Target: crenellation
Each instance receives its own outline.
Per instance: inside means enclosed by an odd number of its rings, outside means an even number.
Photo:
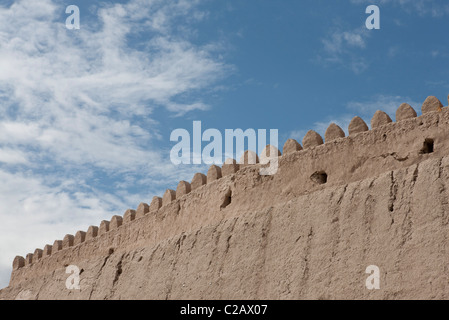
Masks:
[[[417,117],[417,113],[416,112],[409,104],[405,103],[404,103],[400,105],[396,112],[396,122],[412,118],[416,118]]]
[[[283,154],[285,155],[299,151],[303,150],[303,149],[300,143],[293,139],[288,139],[285,143],[283,147]]]
[[[110,226],[110,222],[106,220],[102,220],[104,221],[101,221],[99,229],[98,235],[101,235],[106,233],[109,232]]]
[[[53,254],[63,249],[62,240],[55,240],[52,247],[52,254]]]
[[[26,256],[25,261],[25,265],[31,265],[33,262],[33,255],[32,253],[28,253]]]
[[[392,120],[389,116],[389,115],[384,112],[380,110],[377,110],[372,118],[371,123],[371,128],[374,129],[392,122]]]
[[[223,177],[234,174],[240,169],[240,167],[236,160],[232,158],[228,158],[222,166],[221,171],[222,171],[222,175]]]
[[[111,219],[109,224],[110,230],[115,230],[119,228],[123,223],[123,219],[122,217],[118,215],[114,215]]]
[[[89,227],[86,234],[86,241],[90,240],[98,236],[99,230],[100,229],[96,226],[89,226]]]
[[[215,165],[211,165],[208,171],[207,176],[207,182],[208,184],[212,182],[221,178],[222,176],[221,168]]]
[[[169,204],[176,199],[176,191],[175,191],[171,189],[167,189],[163,196],[162,201],[162,205],[164,206]]]
[[[260,161],[258,156],[254,151],[250,150],[246,150],[241,157],[239,162],[240,168],[241,168],[252,165],[258,164],[259,162]]]
[[[142,217],[146,215],[149,211],[149,205],[146,203],[140,203],[137,208],[135,218],[137,219]]]
[[[123,219],[123,224],[127,224],[132,222],[136,217],[136,210],[131,209],[127,209],[124,214]]]
[[[16,256],[13,261],[13,270],[17,270],[25,266],[25,258],[21,256]]]
[[[268,145],[262,152],[259,158],[255,152],[248,150],[243,154],[238,165],[235,159],[228,159],[221,168],[213,164],[206,174],[195,173],[191,183],[180,181],[176,190],[167,189],[162,198],[154,196],[150,205],[141,202],[136,210],[128,209],[123,216],[113,216],[110,221],[103,220],[98,227],[90,226],[87,232],[78,231],[75,236],[68,234],[61,240],[56,240],[53,245],[46,245],[43,250],[37,249],[32,253],[27,254],[25,258],[18,256],[13,260],[13,276],[22,268],[33,263],[40,263],[60,251],[76,245],[82,246],[89,245],[86,240],[91,240],[110,231],[123,232],[122,223],[130,229],[136,218],[144,218],[153,223],[162,223],[166,231],[176,221],[180,208],[179,202],[168,205],[183,196],[188,196],[184,199],[197,199],[200,193],[206,203],[208,198],[213,196],[219,200],[216,206],[220,211],[230,205],[242,200],[242,190],[250,191],[263,181],[272,181],[272,186],[268,186],[266,190],[274,190],[285,189],[285,194],[280,194],[279,199],[296,195],[320,187],[324,184],[341,183],[361,179],[370,174],[378,174],[372,171],[374,161],[381,161],[382,165],[390,170],[422,161],[422,156],[440,155],[441,149],[449,148],[444,130],[449,122],[449,112],[446,108],[439,112],[442,103],[434,97],[429,97],[423,105],[423,115],[418,118],[415,110],[409,104],[403,104],[396,110],[396,122],[392,123],[391,119],[384,111],[376,111],[370,124],[374,130],[369,130],[365,122],[359,117],[354,117],[348,127],[349,136],[345,137],[344,131],[337,125],[333,123],[327,129],[325,135],[326,145],[321,136],[313,130],[308,131],[302,142],[304,149],[295,139],[288,139],[283,146],[283,154],[275,147]],[[280,156],[280,172],[291,170],[295,175],[288,174],[283,178],[288,185],[281,188],[277,184],[276,174],[272,180],[251,180],[252,171],[258,172],[257,167],[267,162],[272,155]],[[201,221],[205,217],[200,214],[210,208],[210,204],[204,206],[202,210],[194,210],[183,202],[183,213],[179,221]],[[232,175],[239,176],[239,171],[251,164],[255,167],[244,170],[248,177],[238,181],[242,185],[229,184],[236,179]],[[102,248],[117,246],[114,236],[94,240],[102,242]],[[399,143],[409,150],[400,153],[395,151]],[[208,188],[208,184],[221,179],[218,185]],[[247,200],[248,209],[255,203]],[[251,188],[246,188],[244,183],[251,183]],[[258,191],[254,189],[254,193],[248,193],[255,197]],[[86,249],[85,254],[96,251]],[[157,213],[160,209],[161,213],[146,215],[150,212]],[[190,219],[185,215],[193,215]],[[260,199],[262,204],[265,199]]]
[[[178,184],[176,191],[176,198],[178,199],[187,194],[191,192],[191,184],[186,181],[180,181]]]
[[[275,146],[271,145],[267,145],[262,151],[259,157],[259,162],[262,164],[267,164],[271,161],[270,160],[281,156],[282,155],[280,151]]]
[[[39,249],[35,249],[33,256],[33,263],[38,261],[38,260],[42,258],[43,254],[43,250],[38,248]]]
[[[82,231],[77,231],[74,238],[74,244],[75,246],[82,243],[86,240],[86,232]]]
[[[63,238],[62,245],[62,249],[66,249],[73,246],[74,244],[74,236],[70,234],[68,234]]]
[[[207,184],[207,176],[201,173],[196,173],[192,179],[191,184],[191,189],[194,190],[202,186]]]
[[[357,116],[355,116],[351,121],[348,127],[348,129],[349,135],[353,135],[370,130],[364,120]]]
[[[306,149],[318,146],[323,144],[324,142],[322,138],[318,133],[313,130],[309,130],[303,139],[302,144],[303,148]]]
[[[49,244],[45,245],[44,249],[43,250],[43,256],[46,257],[51,255],[52,254],[52,250],[53,246],[51,245],[47,245]]]
[[[149,212],[155,212],[159,210],[162,206],[162,198],[157,196],[154,196],[149,207]]]
[[[326,143],[340,138],[344,138],[345,136],[345,134],[343,130],[337,124],[333,123],[331,123],[327,129],[325,133],[325,141]]]
[[[432,112],[437,111],[441,112],[443,107],[443,106],[439,99],[434,96],[431,96],[427,97],[423,104],[421,109],[423,115]]]

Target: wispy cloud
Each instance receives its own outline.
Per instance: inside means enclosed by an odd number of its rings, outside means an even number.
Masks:
[[[348,109],[355,112],[359,115],[365,117],[372,117],[377,110],[381,110],[387,113],[394,121],[396,111],[402,103],[407,103],[415,109],[418,114],[422,103],[414,100],[408,97],[388,95],[379,94],[374,96],[369,99],[362,101],[352,101],[347,104]]]
[[[339,65],[351,69],[354,73],[358,74],[364,71],[368,68],[369,64],[366,60],[360,53],[366,46],[366,40],[370,35],[366,28],[361,27],[348,31],[342,31],[340,27],[334,27],[338,30],[332,30],[326,37],[321,40],[323,45],[323,53],[318,57],[318,61],[326,65]]]
[[[447,1],[435,0],[379,0],[375,3],[381,6],[382,5],[389,4],[401,7],[405,11],[409,13],[417,13],[422,16],[430,15],[434,17],[441,17],[445,15],[449,14],[449,4],[447,4]],[[358,4],[364,4],[368,5],[373,4],[373,0],[351,0],[351,3]]]
[[[19,0],[8,6],[0,6],[0,181],[0,215],[3,222],[0,228],[0,273],[9,268],[14,255],[28,253],[36,245],[42,245],[68,233],[110,217],[112,213],[126,209],[125,204],[150,199],[150,192],[160,192],[166,181],[191,177],[195,168],[177,168],[169,162],[169,153],[157,147],[157,140],[161,138],[157,112],[163,109],[175,116],[198,110],[206,110],[210,107],[197,92],[210,89],[221,79],[227,75],[230,69],[219,56],[221,45],[212,43],[197,46],[191,38],[195,33],[195,22],[207,18],[207,12],[198,11],[198,1],[176,0],[131,0],[125,3],[92,5],[98,20],[81,19],[81,30],[67,30],[62,16],[66,8],[54,0]],[[0,279],[0,287],[6,285],[8,279]]]
[[[321,64],[325,66],[338,66],[352,70],[356,74],[360,74],[369,68],[370,62],[363,53],[368,45],[368,39],[373,33],[366,29],[364,24],[359,27],[351,29],[339,23],[334,25],[326,36],[321,40],[322,44],[322,51],[318,56],[316,60]],[[442,17],[449,14],[449,5],[447,1],[431,0],[380,0],[375,3],[381,8],[381,14],[384,7],[389,7],[393,6],[398,7],[405,12],[422,17],[428,16],[437,17]],[[363,6],[373,5],[373,1],[369,0],[351,0],[352,4]],[[391,58],[395,57],[400,49],[398,46],[391,46],[386,54]],[[432,57],[438,57],[438,52],[433,50]],[[402,23],[396,19],[395,22],[398,26],[402,26]]]
[[[351,32],[345,31],[343,32],[339,31],[332,33],[330,37],[322,40],[324,45],[325,50],[329,53],[334,54],[339,54],[344,52],[348,48],[354,47],[359,48],[365,48],[365,41],[362,35],[364,33],[361,29],[357,29]]]

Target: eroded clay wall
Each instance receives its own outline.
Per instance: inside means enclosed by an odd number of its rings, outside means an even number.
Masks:
[[[302,141],[302,146],[297,141],[289,140],[285,143],[282,154],[279,158],[279,169],[274,175],[260,175],[261,164],[247,164],[251,158],[266,164],[267,158],[264,151],[259,157],[247,151],[238,164],[234,159],[221,167],[211,166],[207,174],[197,173],[191,182],[181,181],[176,190],[167,190],[162,197],[154,197],[150,204],[143,203],[135,210],[127,210],[123,217],[115,216],[109,221],[102,221],[98,227],[92,226],[89,230],[77,232],[31,253],[25,257],[15,257],[10,287],[40,277],[44,277],[63,267],[91,259],[106,257],[116,252],[154,246],[166,240],[232,219],[251,212],[256,212],[284,204],[306,194],[379,176],[387,172],[413,166],[429,159],[439,159],[449,154],[449,112],[435,97],[429,97],[423,105],[423,115],[416,118],[416,112],[408,105],[401,105],[396,115],[397,122],[392,122],[388,115],[380,111],[375,114],[371,122],[371,131],[361,118],[355,117],[348,128],[349,136],[345,137],[344,131],[333,123],[326,132],[325,141],[315,132],[309,131]],[[310,208],[317,204],[307,203]]]

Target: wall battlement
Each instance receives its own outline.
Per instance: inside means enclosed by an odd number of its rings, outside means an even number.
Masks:
[[[317,132],[310,130],[303,139],[301,144],[292,139],[286,141],[281,152],[270,145],[259,155],[247,150],[238,163],[235,159],[228,159],[222,167],[212,165],[206,175],[197,172],[190,182],[180,180],[175,191],[168,189],[162,197],[154,196],[150,204],[142,203],[134,210],[128,208],[123,216],[113,216],[110,221],[102,221],[99,226],[90,226],[87,231],[77,231],[75,235],[67,234],[64,238],[26,255],[26,257],[18,256],[14,258],[10,286],[50,273],[59,268],[95,257],[106,256],[112,252],[159,243],[183,233],[194,231],[224,219],[230,219],[242,212],[271,207],[279,203],[285,203],[303,194],[312,192],[334,185],[342,185],[379,175],[385,172],[411,166],[432,157],[439,158],[449,154],[449,112],[436,97],[428,97],[422,107],[422,116],[418,117],[416,111],[407,104],[402,104],[397,110],[395,123],[385,112],[377,111],[371,121],[371,130],[361,118],[355,116],[348,126],[348,137],[336,123],[329,126],[323,139]],[[260,176],[259,171],[275,155],[279,156],[279,171],[273,176]]]

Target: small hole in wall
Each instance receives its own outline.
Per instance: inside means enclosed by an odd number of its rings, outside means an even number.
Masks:
[[[327,182],[328,177],[326,173],[323,171],[318,171],[314,173],[310,178],[312,181],[318,184],[326,184]]]
[[[434,140],[432,139],[425,139],[424,144],[423,142],[423,147],[420,152],[420,154],[426,154],[433,153],[434,151]]]
[[[110,255],[114,253],[114,249],[113,248],[109,248],[108,253]]]

